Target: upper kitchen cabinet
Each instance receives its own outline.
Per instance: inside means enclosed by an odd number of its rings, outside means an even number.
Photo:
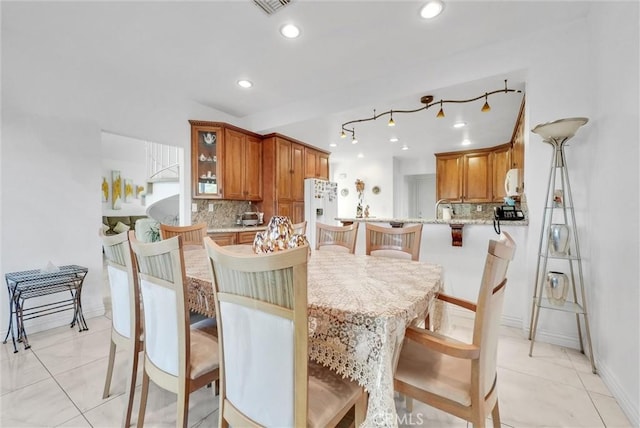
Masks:
[[[506,144],[497,147],[491,152],[492,160],[492,164],[493,172],[492,176],[493,182],[492,186],[493,190],[493,202],[502,202],[506,195],[505,184],[505,178],[507,173],[512,167],[512,148],[511,144]]]
[[[221,175],[223,162],[221,156],[223,141],[223,128],[216,123],[196,121],[190,121],[191,127],[191,143],[192,195],[194,199],[214,199],[222,197],[222,187],[223,179]]]
[[[190,120],[192,144],[192,181],[193,185],[192,194],[194,199],[220,199],[262,201],[262,147],[261,136],[225,123],[217,122],[196,121]]]
[[[225,185],[223,192],[224,199],[258,201],[262,200],[262,141],[260,136],[230,128],[224,128],[225,137],[223,154],[224,160],[224,179]]]
[[[266,220],[276,215],[289,217],[294,224],[304,220],[304,180],[313,169],[315,177],[328,178],[328,153],[319,151],[307,146],[301,142],[279,134],[270,134],[263,137],[263,174],[264,178],[263,195],[263,208]]]
[[[436,167],[437,199],[446,199],[452,202],[485,203],[496,201],[501,201],[504,196],[504,182],[506,174],[511,164],[511,143],[485,149],[443,153],[436,153]]]
[[[465,154],[463,158],[463,189],[462,198],[464,202],[479,203],[491,202],[493,200],[492,169],[492,152],[483,152],[471,153]]]
[[[306,146],[304,150],[305,162],[305,178],[313,178],[329,180],[329,154]]]
[[[524,192],[524,173],[525,169],[524,160],[524,130],[525,125],[524,121],[525,99],[523,98],[521,105],[520,110],[512,138],[512,164],[511,168],[516,168],[519,170],[518,181],[518,192]]]
[[[446,199],[453,202],[462,200],[462,174],[463,168],[462,164],[464,155],[459,153],[451,153],[447,154],[436,154],[436,162],[437,200]]]

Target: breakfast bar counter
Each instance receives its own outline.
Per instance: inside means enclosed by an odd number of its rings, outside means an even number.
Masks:
[[[334,219],[341,222],[344,224],[350,224],[354,222],[373,223],[389,223],[390,225],[399,224],[443,224],[450,225],[454,224],[469,225],[493,225],[493,218],[483,218],[457,217],[455,216],[449,220],[440,219],[412,218],[393,218],[379,217],[357,218],[349,218],[339,217]],[[512,226],[528,226],[529,222],[526,216],[524,220],[510,221],[501,221],[501,224],[508,224]]]

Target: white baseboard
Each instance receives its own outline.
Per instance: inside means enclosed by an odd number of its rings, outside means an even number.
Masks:
[[[631,399],[620,385],[617,379],[608,368],[608,367],[604,365],[596,357],[596,365],[598,374],[609,390],[629,420],[631,427],[640,427],[640,411],[638,407],[638,403]]]
[[[570,336],[564,335],[538,328],[536,335],[536,342],[542,342],[570,348],[575,349],[579,349],[579,340],[577,336]],[[528,336],[529,332],[529,328],[523,324],[523,319],[518,317],[502,316],[501,319],[501,325],[518,329]],[[458,318],[473,319],[474,315],[469,311],[455,307],[451,305],[448,308],[450,316]]]

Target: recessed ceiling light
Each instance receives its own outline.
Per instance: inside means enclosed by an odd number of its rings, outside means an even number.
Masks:
[[[444,7],[442,1],[438,0],[431,0],[423,6],[420,12],[421,17],[426,19],[430,19],[434,18],[439,15],[442,11]]]
[[[359,158],[364,158],[364,157],[363,153],[360,153],[356,156]]]
[[[287,24],[283,26],[282,26],[280,30],[280,33],[286,38],[287,38],[291,39],[296,38],[300,35],[300,31],[298,27],[292,24]]]
[[[332,142],[332,143],[329,144],[330,147],[336,147],[337,145],[337,144]]]
[[[402,146],[401,149],[402,150],[408,150],[409,148],[406,144]]]
[[[243,88],[250,88],[254,85],[253,84],[251,81],[242,79],[244,80],[239,80],[238,79],[237,84]]]
[[[398,140],[398,138],[396,137],[392,137],[388,140],[391,142],[397,142]]]
[[[464,146],[466,146],[471,145],[471,141],[468,139],[464,139],[461,144]]]
[[[457,122],[452,126],[455,128],[461,128],[466,126],[468,124],[465,122]]]

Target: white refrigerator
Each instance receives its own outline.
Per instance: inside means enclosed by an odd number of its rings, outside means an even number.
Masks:
[[[337,205],[337,193],[338,183],[316,179],[305,179],[304,187],[305,193],[305,219],[307,222],[306,236],[312,249],[315,248],[315,242],[316,224],[318,222],[331,225],[339,225],[339,222],[335,220],[338,212]]]

